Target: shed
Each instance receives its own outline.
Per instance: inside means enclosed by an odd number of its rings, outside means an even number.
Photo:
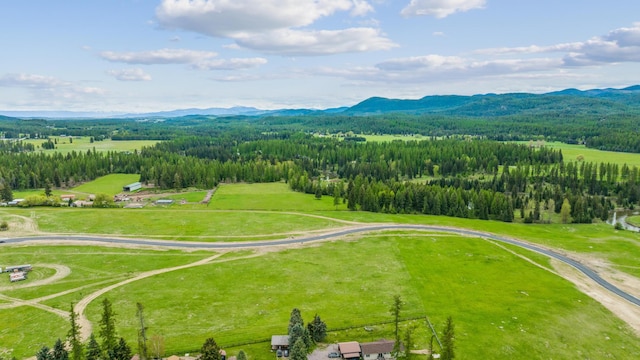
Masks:
[[[15,272],[10,274],[10,281],[13,282],[17,281],[26,280],[26,274],[23,272]]]
[[[174,200],[170,199],[160,199],[156,201],[157,206],[158,205],[170,205],[174,203]]]
[[[360,353],[361,351],[359,343],[355,341],[338,343],[338,348],[341,355],[343,359],[360,359]]]
[[[288,349],[289,347],[289,336],[287,335],[273,335],[271,341],[271,349],[273,350],[284,349]]]
[[[391,340],[381,340],[376,342],[364,343],[360,344],[363,360],[383,360],[393,359],[391,354],[395,345],[395,341]]]
[[[141,189],[142,187],[142,186],[141,182],[137,182],[130,184],[123,187],[123,191],[128,192],[129,192]]]

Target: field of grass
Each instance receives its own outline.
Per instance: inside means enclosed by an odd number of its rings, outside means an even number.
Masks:
[[[262,339],[286,332],[290,310],[297,306],[308,321],[316,312],[333,328],[352,326],[360,328],[367,324],[391,320],[389,309],[393,295],[400,294],[405,302],[403,316],[427,315],[441,328],[448,315],[455,320],[458,359],[475,359],[479,353],[488,358],[531,359],[553,355],[553,359],[596,358],[634,358],[640,356],[640,343],[625,325],[592,299],[575,289],[573,285],[483,240],[462,237],[422,234],[416,237],[399,234],[363,236],[356,242],[333,242],[307,248],[267,254],[260,257],[212,264],[157,276],[119,288],[106,295],[114,301],[120,333],[132,342],[136,338],[135,301],[144,304],[149,333],[160,333],[166,338],[167,353],[195,352],[206,338],[212,335],[221,346]],[[370,340],[356,338],[358,330],[337,332],[331,340]],[[273,356],[265,345],[249,355],[254,359],[269,359]],[[99,299],[90,305],[88,315],[94,322],[100,317]],[[416,339],[419,347],[426,348],[428,337]],[[367,336],[388,336],[387,329]],[[601,346],[602,339],[608,339],[606,347]]]
[[[123,186],[139,181],[141,175],[133,174],[111,174],[99,178],[87,183],[78,186],[71,189],[74,192],[91,194],[104,193],[110,195],[114,195],[122,192]]]
[[[558,142],[533,142],[533,144],[539,144],[548,147],[561,150],[562,152],[564,161],[577,161],[578,157],[582,156],[584,162],[605,163],[611,163],[621,165],[626,164],[631,167],[633,166],[640,167],[640,154],[636,153],[615,152],[609,151],[605,151],[589,148],[583,145],[569,144]],[[518,142],[528,144],[531,142]]]
[[[326,219],[276,212],[233,211],[196,210],[180,209],[180,204],[165,208],[141,209],[104,209],[74,208],[11,210],[11,214],[34,218],[38,222],[39,231],[70,234],[74,233],[111,235],[135,237],[156,237],[166,239],[187,240],[241,241],[245,239],[232,237],[296,233],[300,234],[310,230],[340,227],[342,223]]]
[[[3,249],[0,255],[0,266],[14,265],[20,263],[30,263],[35,267],[27,282],[53,275],[53,269],[38,266],[38,264],[57,264],[69,267],[72,271],[68,276],[52,284],[35,287],[21,288],[22,283],[10,283],[8,277],[2,276],[0,280],[0,287],[15,287],[15,289],[2,291],[3,295],[21,299],[30,299],[53,296],[43,304],[67,311],[71,305],[93,291],[141,272],[158,268],[170,267],[190,263],[212,255],[212,252],[190,252],[141,250],[95,247],[58,246],[17,246]],[[11,309],[0,309],[0,316],[3,320],[0,332],[0,354],[10,343],[14,356],[21,358],[31,356],[43,345],[52,346],[57,337],[64,338],[68,328],[68,321],[59,316],[33,308],[25,306]],[[66,295],[52,296],[68,290]]]
[[[26,140],[27,143],[30,143],[36,146],[36,151],[47,153],[52,152],[58,152],[64,154],[74,151],[79,152],[85,152],[89,150],[93,151],[94,149],[99,152],[114,151],[118,152],[139,150],[143,147],[154,146],[159,141],[147,140],[138,140],[116,141],[108,140],[90,142],[90,137],[74,137],[72,142],[69,137],[51,137],[52,141],[56,140],[57,144],[55,149],[45,150],[41,148],[42,143],[47,141],[44,139],[34,139]]]
[[[315,199],[313,195],[309,195],[291,191],[286,183],[262,183],[260,184],[222,184],[216,191],[208,208],[213,209],[240,210],[264,210],[287,211],[296,211],[309,212],[327,210],[346,210],[346,204],[340,203],[337,207],[333,205],[333,197],[328,196],[324,196],[320,199]]]
[[[252,253],[246,250],[221,257],[220,262],[156,276],[114,290],[105,295],[115,302],[120,332],[135,347],[135,302],[144,304],[149,334],[162,334],[166,339],[168,354],[196,351],[210,335],[224,346],[267,339],[274,334],[285,333],[291,308],[299,307],[307,321],[317,312],[331,328],[356,327],[330,333],[329,341],[357,340],[368,341],[390,336],[389,325],[376,326],[371,334],[362,330],[365,324],[390,320],[389,309],[393,295],[401,294],[406,303],[403,316],[427,315],[441,329],[447,315],[453,316],[457,328],[458,359],[475,359],[479,353],[484,357],[517,359],[544,358],[552,354],[554,359],[593,358],[639,358],[640,343],[621,321],[566,281],[523,260],[491,242],[444,233],[395,231],[376,234],[351,236],[347,242],[337,241],[243,259]],[[13,216],[36,221],[41,231],[56,233],[86,233],[188,240],[241,241],[258,236],[269,239],[287,231],[301,234],[309,230],[345,226],[335,221],[285,212],[297,212],[365,223],[390,222],[454,226],[505,235],[607,260],[622,270],[640,278],[640,240],[637,233],[615,230],[609,225],[520,224],[419,215],[395,215],[345,211],[342,203],[336,212],[331,196],[316,201],[313,196],[291,192],[285,183],[221,185],[216,191],[211,204],[138,209],[3,208],[0,212],[0,220]],[[90,247],[2,246],[0,266],[18,263],[62,264],[71,268],[72,274],[58,282],[46,286],[0,291],[3,295],[29,300],[70,290],[43,303],[62,310],[93,291],[143,271],[196,261],[211,254]],[[39,316],[40,309],[0,309],[0,318],[6,319],[12,330],[0,329],[0,354],[5,343],[19,342],[13,353],[20,358],[33,355],[33,350],[67,334],[66,320],[53,315]],[[273,359],[266,343],[230,348],[233,355],[242,347],[252,359]],[[44,320],[53,331],[25,334],[19,326],[27,317]],[[550,260],[525,250],[504,246],[547,267]],[[418,322],[418,346],[426,349],[429,336],[423,323]],[[100,298],[89,305],[88,314],[95,324],[100,312]],[[204,190],[174,195],[176,199],[204,197]],[[35,270],[33,279],[51,276],[52,269],[44,268]],[[0,279],[0,286],[9,285],[8,279]]]
[[[626,218],[626,222],[637,227],[640,227],[640,215],[635,215],[633,216],[629,216]]]

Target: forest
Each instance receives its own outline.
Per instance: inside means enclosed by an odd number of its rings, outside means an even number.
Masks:
[[[508,221],[519,215],[526,222],[544,222],[540,210],[569,211],[573,222],[588,223],[598,219],[606,220],[613,207],[634,208],[640,199],[640,181],[638,168],[608,163],[565,162],[560,150],[491,140],[486,137],[453,135],[444,138],[430,137],[418,141],[364,142],[358,137],[327,136],[298,131],[243,131],[237,126],[215,128],[214,134],[185,135],[188,131],[165,124],[157,130],[173,138],[135,152],[71,152],[67,154],[36,152],[32,144],[19,141],[0,141],[0,193],[5,201],[10,200],[12,189],[65,188],[112,173],[140,173],[140,181],[164,189],[179,189],[191,187],[210,189],[221,183],[286,181],[293,190],[322,196],[333,196],[336,201],[345,201],[351,210],[397,213],[416,213]],[[83,129],[85,135],[99,137],[114,123],[98,123],[93,127]],[[51,139],[43,139],[42,147],[51,146]],[[80,123],[74,123],[79,132]]]

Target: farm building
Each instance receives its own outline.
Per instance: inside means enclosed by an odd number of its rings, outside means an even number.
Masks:
[[[64,195],[60,195],[61,200],[65,201],[69,201],[71,198],[71,200],[75,199],[75,195],[71,194],[62,194]]]
[[[4,270],[4,272],[28,272],[32,270],[32,265],[28,264],[24,264],[24,265],[11,266],[7,266]]]
[[[123,191],[128,192],[134,191],[138,190],[142,188],[142,186],[141,182],[137,182],[130,184],[123,187]]]
[[[271,349],[274,350],[281,350],[288,349],[289,347],[289,336],[287,335],[273,335],[271,341]]]
[[[391,354],[395,345],[395,341],[389,340],[379,340],[381,341],[360,344],[362,355],[363,360],[386,360],[393,359]]]
[[[343,359],[360,359],[360,353],[361,351],[359,343],[355,341],[348,342],[338,343],[338,348],[341,355]]]
[[[173,355],[171,356],[170,356],[165,360],[181,360],[179,356]]]
[[[170,199],[160,199],[156,201],[157,206],[158,205],[170,205],[174,203],[174,200]]]

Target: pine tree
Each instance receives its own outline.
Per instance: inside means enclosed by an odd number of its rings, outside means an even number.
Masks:
[[[411,350],[414,346],[413,333],[414,327],[410,327],[405,330],[403,342],[404,348],[404,359],[408,360],[413,358],[414,356],[411,352]]]
[[[36,359],[39,360],[53,360],[52,355],[49,348],[47,346],[43,346],[36,354]]]
[[[141,303],[137,303],[137,315],[139,319],[140,324],[140,328],[138,331],[138,353],[141,360],[147,360],[148,358],[147,340],[146,333],[147,328],[145,327],[144,320],[144,316],[143,312],[144,308]]]
[[[239,350],[241,351],[239,352],[236,359],[239,360],[247,360],[247,357],[244,351],[243,350]]]
[[[99,321],[99,332],[98,334],[102,341],[102,349],[104,353],[108,354],[114,350],[117,344],[117,338],[115,324],[115,316],[116,314],[112,308],[112,304],[108,298],[105,298],[102,302],[103,311],[102,312],[101,318]]]
[[[291,348],[290,356],[290,360],[306,360],[307,358],[307,349],[302,338],[298,338]]]
[[[84,355],[83,345],[81,341],[81,336],[80,331],[81,327],[78,322],[78,314],[74,310],[74,305],[75,304],[71,303],[70,320],[70,329],[67,336],[71,349],[71,360],[82,360]]]
[[[86,347],[86,360],[100,360],[102,357],[102,352],[98,343],[93,333],[90,336],[88,343]]]
[[[52,360],[68,360],[69,358],[69,354],[67,350],[66,350],[62,341],[58,338],[55,344],[54,345],[52,353]]]
[[[114,349],[110,357],[114,360],[130,360],[132,356],[132,352],[131,349],[124,339],[124,338],[121,337],[117,345]]]
[[[392,308],[389,309],[391,313],[394,318],[395,332],[395,337],[394,354],[397,354],[399,351],[399,345],[400,341],[399,334],[399,325],[400,315],[403,304],[400,295],[395,295],[394,298]]]
[[[220,349],[213,338],[207,338],[201,349],[201,353],[200,360],[221,360]]]
[[[316,313],[312,322],[310,322],[307,326],[308,331],[311,337],[314,342],[321,342],[325,339],[327,330],[326,322],[325,324]]]
[[[448,316],[445,328],[443,332],[442,343],[443,348],[442,349],[441,360],[453,360],[455,356],[454,350],[456,345],[454,344],[455,338],[454,326],[453,321],[451,316]]]
[[[296,308],[294,308],[291,313],[290,317],[290,321],[288,327],[288,332],[290,336],[292,327],[298,324],[303,328],[304,324],[301,314],[300,310]]]

